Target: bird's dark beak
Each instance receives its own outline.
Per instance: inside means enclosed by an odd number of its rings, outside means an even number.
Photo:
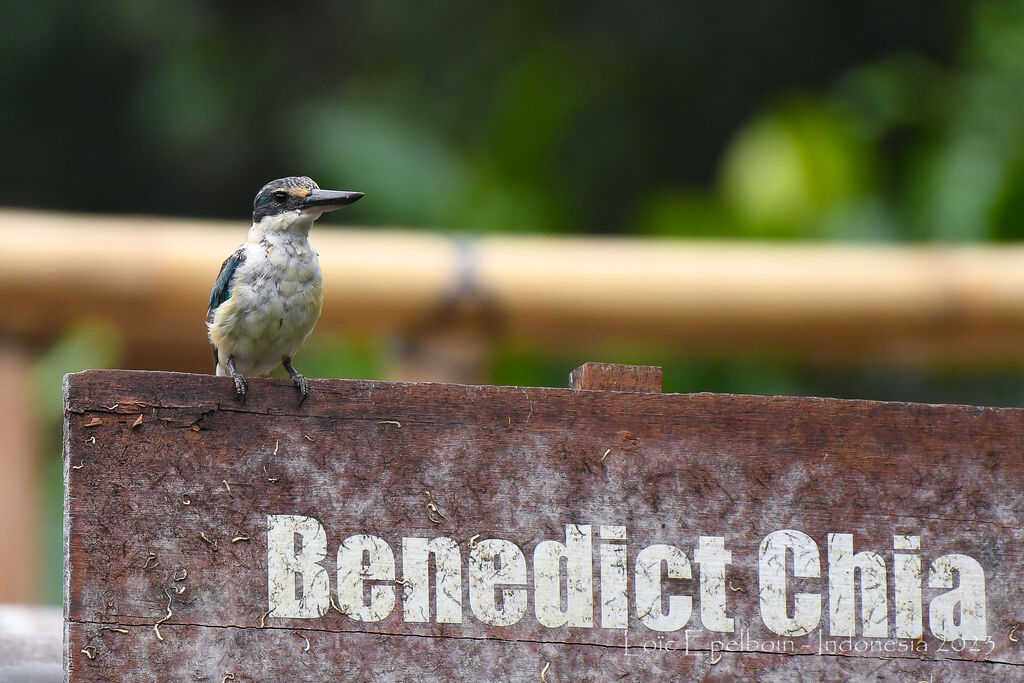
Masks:
[[[353,191],[341,191],[317,189],[312,191],[303,200],[301,205],[302,209],[309,209],[326,212],[338,209],[353,203],[363,197],[365,193]]]

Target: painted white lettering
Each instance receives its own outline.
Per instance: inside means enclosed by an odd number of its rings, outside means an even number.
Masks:
[[[351,536],[343,540],[338,550],[338,579],[337,588],[339,609],[353,619],[359,621],[374,622],[383,620],[392,612],[396,599],[394,585],[371,584],[368,604],[364,599],[364,581],[380,581],[395,582],[395,563],[392,549],[386,542],[376,536],[360,534]]]
[[[539,543],[534,552],[535,613],[539,623],[552,629],[566,624],[571,627],[593,627],[593,592],[592,569],[593,562],[591,529],[589,525],[566,524],[566,544],[550,540]],[[560,564],[561,558],[566,558],[566,611],[561,610],[561,577]]]
[[[322,616],[328,612],[330,601],[330,588],[327,570],[319,564],[326,557],[327,547],[326,533],[322,525],[313,517],[294,515],[267,515],[267,537],[268,609],[273,616],[281,618],[313,618]],[[296,596],[297,580],[301,575],[301,597]]]
[[[710,630],[721,632],[734,632],[734,620],[726,616],[726,566],[732,562],[731,551],[724,548],[724,537],[712,536],[701,536],[694,552],[694,560],[699,566],[700,588],[700,612],[703,625]]]
[[[797,593],[794,597],[794,612],[791,618],[787,613],[787,586],[786,563],[787,552],[793,552],[794,578],[820,578],[820,558],[817,545],[811,537],[800,531],[787,529],[770,533],[763,540],[759,549],[759,559],[760,605],[762,621],[768,629],[780,635],[791,637],[806,635],[819,625],[821,613],[821,595],[813,593]]]
[[[627,547],[625,543],[604,543],[600,549],[600,566],[601,624],[603,628],[615,628],[624,629],[628,627],[627,564]],[[600,537],[605,540],[626,541],[626,526],[600,526]]]
[[[666,632],[678,630],[686,626],[692,614],[692,596],[669,596],[669,604],[667,612],[663,611],[662,598],[662,563],[667,565],[666,577],[674,579],[691,579],[691,568],[684,551],[674,546],[663,544],[655,544],[645,548],[638,553],[635,563],[635,598],[637,613],[641,623],[653,630]]]
[[[917,639],[922,637],[923,631],[922,598],[922,569],[920,556],[916,554],[894,553],[895,638]],[[920,550],[920,536],[894,535],[893,540],[894,550],[915,551]]]
[[[860,619],[863,637],[883,638],[888,635],[887,590],[887,575],[884,560],[875,552],[863,551],[853,554],[853,534],[828,534],[828,578],[830,636],[856,636],[855,607],[858,598],[855,592],[855,572],[860,571]]]
[[[984,569],[977,560],[963,554],[949,554],[938,557],[930,567],[928,583],[930,588],[951,588],[953,584],[953,572],[959,574],[959,586],[933,599],[929,609],[929,627],[935,637],[950,641],[957,639],[972,640],[983,640],[987,638],[985,589]],[[957,605],[960,613],[959,624],[953,620]]]
[[[499,539],[487,539],[477,543],[476,548],[472,549],[469,556],[469,588],[470,606],[475,616],[483,623],[499,626],[507,626],[517,623],[525,614],[527,607],[526,588],[498,587],[502,585],[524,586],[527,582],[526,560],[520,548],[510,541]],[[501,606],[499,607],[495,598],[496,589],[501,591]]]
[[[429,576],[428,565],[429,555],[433,554],[435,561],[435,611],[437,623],[462,623],[461,555],[457,544],[453,539],[446,537],[435,538],[428,543],[426,538],[408,537],[402,539],[403,577],[405,588],[403,599],[403,619],[407,622],[429,622]]]

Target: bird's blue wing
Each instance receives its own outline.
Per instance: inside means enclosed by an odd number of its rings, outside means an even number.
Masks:
[[[238,266],[245,261],[245,250],[243,246],[226,259],[223,263],[210,295],[207,317],[208,322],[212,322],[215,309],[225,301],[230,298],[233,276]]]
[[[207,323],[213,323],[215,309],[230,298],[233,277],[238,266],[246,260],[244,245],[224,261],[211,292],[207,314]],[[214,364],[215,372],[219,361],[219,354],[215,346],[213,348]]]

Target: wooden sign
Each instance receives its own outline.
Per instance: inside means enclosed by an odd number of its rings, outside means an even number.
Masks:
[[[251,380],[247,403],[236,402],[229,379],[187,374],[93,371],[68,376],[65,387],[66,666],[71,681],[577,680],[802,680],[1007,681],[1024,677],[1024,458],[1023,410],[775,397],[661,394],[658,369],[587,365],[573,374],[573,389],[318,381],[301,407],[290,380]]]

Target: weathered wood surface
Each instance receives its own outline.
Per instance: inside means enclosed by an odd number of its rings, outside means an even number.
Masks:
[[[91,371],[68,376],[66,384],[66,664],[71,680],[302,680],[748,680],[1010,680],[1024,676],[1018,624],[1024,623],[1024,533],[1019,522],[1024,506],[1024,410],[787,398],[312,380],[309,400],[300,407],[290,380],[252,379],[247,404],[236,403],[229,379],[170,373]],[[268,523],[274,515],[308,515],[324,528],[331,609],[314,619],[268,616]],[[566,543],[569,525],[586,525],[592,544],[592,626],[545,626],[537,613],[536,548],[544,540]],[[830,634],[829,534],[852,534],[853,552],[874,551],[884,564],[888,612],[869,621],[886,635],[869,638],[858,604],[853,638]],[[765,595],[761,542],[781,529],[805,533],[819,549],[818,577],[794,577],[794,554],[783,555],[789,590],[783,616],[794,615],[794,592],[820,596],[820,620],[804,635],[788,637],[768,629],[759,596]],[[453,538],[461,561],[460,620],[438,623],[437,595],[431,587],[426,622],[407,621],[403,538]],[[526,564],[525,613],[511,625],[484,623],[469,591],[475,575],[467,560],[486,539],[505,539],[521,549]],[[983,569],[984,639],[962,644],[934,636],[930,610],[951,588],[929,587],[929,569],[938,557],[953,555],[975,560]],[[395,605],[378,621],[360,621],[340,611],[338,547],[355,534],[379,537],[394,552],[394,579],[365,582],[362,604],[377,605],[369,585],[395,595]],[[603,625],[602,551],[623,543],[601,539],[600,527],[626,526],[628,628]],[[677,546],[688,560],[691,578],[664,578],[660,608],[637,601],[637,554],[656,543]],[[897,638],[898,606],[894,599],[896,554],[920,557],[922,638]],[[725,585],[703,591],[696,549],[702,537],[720,537],[731,554]],[[692,596],[692,615],[680,630],[659,633],[643,623],[653,611],[671,612],[669,597]],[[733,631],[714,630],[715,610],[702,599],[722,594]],[[894,550],[894,536],[919,538],[918,551]],[[567,562],[562,559],[560,608],[568,609]],[[437,581],[436,557],[429,574]]]
[[[568,384],[571,389],[628,391],[643,392],[661,392],[663,385],[662,368],[655,366],[645,366],[587,362],[571,371]]]

